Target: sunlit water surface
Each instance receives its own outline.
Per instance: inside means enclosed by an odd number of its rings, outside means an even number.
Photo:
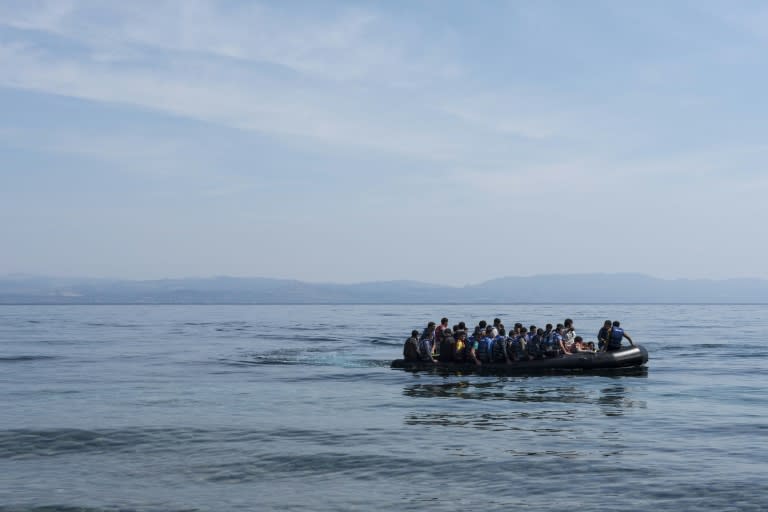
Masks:
[[[768,510],[768,306],[634,305],[510,306],[0,306],[0,511],[360,510],[677,510],[720,511]],[[578,333],[591,340],[604,319],[615,319],[651,353],[647,372],[515,376],[414,373],[388,368],[409,332],[443,316],[473,325],[481,319],[542,324],[574,318]]]

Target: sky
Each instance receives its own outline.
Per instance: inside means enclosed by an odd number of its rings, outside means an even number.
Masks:
[[[136,279],[223,276],[277,277],[319,282],[413,280],[452,285],[472,284],[499,277],[545,274],[637,272],[663,278],[768,278],[768,237],[762,224],[768,217],[768,6],[765,2],[461,1],[173,1],[3,0],[0,4],[0,273]]]

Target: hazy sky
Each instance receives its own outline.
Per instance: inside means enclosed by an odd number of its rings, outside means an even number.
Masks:
[[[766,221],[768,212],[768,5],[764,2],[385,1],[377,2],[159,0],[126,2],[3,0],[0,4],[0,272],[73,276],[149,278],[225,275],[278,277],[341,282],[406,279],[462,285],[502,276],[546,273],[639,272],[666,278],[768,277]]]

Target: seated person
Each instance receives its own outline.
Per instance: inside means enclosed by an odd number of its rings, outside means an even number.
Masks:
[[[630,336],[620,327],[620,321],[614,321],[611,329],[609,338],[607,343],[605,346],[605,351],[616,351],[621,350],[621,343],[624,338],[628,339],[631,345],[634,346],[634,343]]]
[[[583,338],[580,336],[576,336],[572,345],[571,350],[572,353],[585,352],[594,352],[594,349],[589,349],[588,345],[583,342]],[[594,347],[594,343],[591,343],[592,347]]]
[[[452,330],[448,328],[444,328],[440,334],[440,339],[438,360],[442,362],[448,362],[453,361],[455,349],[456,341],[453,335]]]
[[[403,348],[403,359],[406,361],[418,361],[420,358],[418,345],[419,341],[419,330],[413,330],[410,337],[405,341]]]
[[[612,325],[610,320],[605,320],[603,327],[599,331],[597,336],[598,340],[598,348],[603,351],[605,346],[608,340],[610,335],[611,325]]]
[[[467,346],[467,336],[466,331],[459,331],[456,337],[454,352],[453,357],[455,362],[464,362],[465,358],[465,350]]]
[[[422,336],[418,343],[420,361],[424,362],[428,362],[435,363],[436,361],[432,355],[434,348],[433,342],[434,338],[434,326],[433,326],[430,335],[426,336],[422,335]]]

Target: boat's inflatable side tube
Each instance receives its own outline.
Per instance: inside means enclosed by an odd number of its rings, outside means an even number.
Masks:
[[[506,363],[488,363],[478,366],[471,363],[440,362],[434,363],[416,361],[394,360],[391,364],[392,368],[416,370],[438,368],[452,370],[475,370],[512,371],[573,370],[624,368],[645,365],[648,360],[648,352],[643,346],[636,345],[620,351],[591,353],[585,352],[552,358]]]

